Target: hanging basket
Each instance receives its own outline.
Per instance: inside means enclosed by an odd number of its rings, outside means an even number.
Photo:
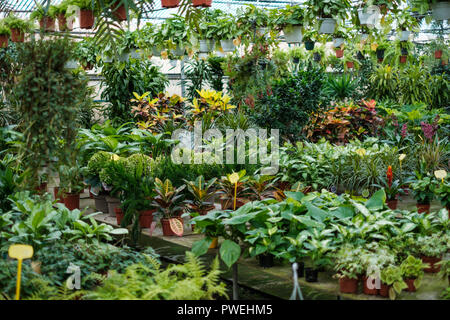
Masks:
[[[14,42],[24,42],[24,34],[20,29],[16,29],[12,28],[11,31],[11,41]]]
[[[379,12],[373,7],[369,7],[371,8],[362,8],[358,10],[358,15],[360,22],[361,25],[371,26],[375,25],[377,21],[379,16]]]
[[[92,10],[80,10],[79,20],[80,28],[85,29],[90,29],[93,27],[94,23],[94,15]]]
[[[48,17],[44,17],[39,21],[40,27],[40,28],[45,30],[47,32],[51,31],[51,32],[55,31],[55,19]]]
[[[127,13],[124,5],[123,4],[116,8],[116,3],[114,3],[111,7],[112,13],[115,18],[120,21],[126,21],[127,19]]]
[[[450,19],[450,1],[443,1],[431,4],[432,11],[432,15],[435,20],[446,20]]]
[[[334,38],[333,41],[333,46],[336,48],[343,46],[341,45],[344,44],[345,40],[344,38]]]
[[[323,18],[322,21],[319,31],[319,33],[324,34],[333,34],[335,30],[336,24],[336,20],[332,18]]]
[[[179,6],[180,0],[161,0],[161,6],[164,8],[174,8]]]
[[[212,0],[192,0],[192,5],[195,7],[211,7],[212,3]]]
[[[340,49],[336,49],[335,51],[337,59],[338,58],[342,58],[344,54],[344,50]]]
[[[441,59],[442,55],[443,51],[442,53],[442,50],[436,50],[434,53],[435,59]]]
[[[233,52],[235,50],[235,46],[232,39],[228,39],[226,40],[220,40],[220,43],[222,48],[224,52]]]
[[[301,43],[303,38],[302,31],[302,27],[300,26],[293,26],[288,30],[290,31],[286,31],[286,29],[283,29],[283,31],[285,38],[286,42],[290,44],[291,43]]]
[[[305,44],[305,49],[309,51],[312,51],[313,50],[315,46],[315,42],[313,41],[306,41]]]
[[[409,39],[410,34],[411,36],[411,31],[409,31],[403,30],[405,31],[401,31],[398,35],[400,41],[408,41]]]
[[[8,35],[0,35],[0,48],[6,48],[8,45]]]

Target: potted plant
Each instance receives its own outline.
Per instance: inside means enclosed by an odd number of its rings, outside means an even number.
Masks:
[[[43,30],[47,32],[50,31],[55,31],[55,23],[56,13],[57,9],[56,6],[50,5],[48,8],[48,10],[41,5],[37,4],[35,12],[34,10],[30,15],[30,20],[35,20],[39,21],[40,27]]]
[[[285,40],[288,44],[295,43],[301,43],[303,38],[302,31],[304,16],[304,10],[298,5],[292,5],[294,6],[287,5],[284,9],[280,9],[276,11],[276,15],[274,19],[274,24],[283,30]]]
[[[385,189],[384,190],[386,195],[386,199],[387,205],[391,210],[396,210],[397,208],[398,201],[398,197],[400,194],[404,194],[404,190],[400,187],[400,181],[398,180],[393,181],[393,177],[394,177],[393,173],[392,168],[391,166],[388,166],[386,173],[386,178],[382,178],[383,185],[374,184],[374,186]]]
[[[387,42],[383,42],[379,44],[376,50],[376,54],[377,56],[378,62],[382,62],[384,59],[386,49],[389,47],[389,43]]]
[[[401,263],[400,268],[402,272],[402,275],[407,285],[407,291],[414,292],[420,287],[421,283],[424,273],[424,269],[429,267],[429,264],[421,262],[423,261],[410,255]]]
[[[90,70],[97,64],[98,47],[94,44],[94,40],[90,37],[86,37],[81,41],[77,42],[74,51],[74,58],[79,61],[84,70]]]
[[[85,185],[83,179],[85,168],[81,166],[76,162],[71,165],[61,165],[59,168],[59,175],[60,179],[59,192],[63,195],[64,204],[69,210],[80,209],[80,194],[84,191]]]
[[[4,25],[8,27],[10,29],[11,33],[11,41],[14,42],[24,42],[24,38],[25,34],[31,31],[33,27],[33,24],[29,21],[23,20],[11,14],[6,17],[3,21],[4,21]]]
[[[438,263],[437,264],[437,265],[440,269],[438,275],[441,279],[445,280],[447,279],[450,286],[450,259],[445,259],[447,260],[443,260]]]
[[[162,226],[164,236],[171,236],[175,235],[173,228],[173,224],[171,224],[171,220],[175,219],[179,220],[182,226],[183,221],[181,215],[183,210],[182,201],[183,194],[180,193],[185,189],[186,185],[180,187],[175,189],[172,184],[170,180],[166,179],[163,183],[159,178],[155,178],[155,186],[154,191],[156,195],[153,200],[152,206],[157,209],[157,212],[161,217],[160,221]]]
[[[237,13],[238,17],[237,22],[237,26],[243,33],[248,35],[252,40],[255,35],[262,37],[267,35],[268,31],[268,27],[270,23],[270,17],[267,10],[264,8],[257,7],[253,5],[249,4]]]
[[[219,187],[218,194],[220,194],[220,198],[221,206],[222,210],[232,209],[233,210],[239,208],[245,204],[245,200],[240,196],[247,194],[248,190],[247,181],[249,180],[249,176],[246,176],[246,170],[241,170],[241,171],[232,173],[225,176],[222,176],[218,183]]]
[[[441,202],[442,206],[446,208],[449,213],[449,218],[450,216],[450,181],[447,179],[448,175],[446,171],[444,170],[438,170],[434,172],[435,177],[440,180],[439,184],[438,185],[435,189],[435,194],[438,200]]]
[[[310,266],[305,268],[305,280],[308,282],[318,282],[318,275],[319,271],[332,264],[330,257],[328,255],[329,251],[333,249],[330,245],[331,239],[324,239],[320,240],[314,236],[312,239],[308,239],[304,244],[306,254],[310,259],[311,263]]]
[[[251,257],[258,257],[259,265],[264,268],[269,268],[274,266],[274,261],[275,257],[280,255],[284,250],[284,246],[285,242],[283,236],[286,231],[278,227],[276,223],[266,221],[261,227],[255,228],[246,232],[245,242],[250,244],[249,253]]]
[[[198,176],[195,181],[191,181],[183,180],[185,183],[189,192],[194,200],[186,200],[185,202],[190,212],[195,212],[201,215],[205,215],[209,211],[215,208],[212,198],[216,194],[217,190],[213,190],[213,186],[217,181],[216,177],[206,182],[203,176]]]
[[[303,48],[298,46],[296,47],[294,47],[289,50],[289,55],[294,63],[297,64],[303,59],[305,58],[305,52]]]
[[[413,5],[414,5],[413,9],[423,14],[427,13],[431,9],[432,11],[432,16],[436,21],[446,20],[450,19],[450,1],[446,0],[414,0]]]
[[[72,0],[71,4],[74,5],[78,6],[80,8],[79,19],[79,25],[81,29],[90,29],[93,27],[95,19],[94,14],[94,9],[92,6],[92,0]]]
[[[331,0],[327,1],[317,0],[309,0],[305,2],[307,9],[305,13],[306,20],[310,22],[318,21],[319,25],[319,33],[326,34],[333,34],[338,20],[342,21],[346,19],[351,8],[352,8],[349,0]]]
[[[163,39],[165,48],[169,49],[174,56],[184,56],[186,49],[190,44],[190,40],[191,36],[190,30],[187,25],[184,17],[174,15],[172,18],[165,19],[167,20],[161,25],[161,29],[159,31],[160,35]]]
[[[391,265],[386,268],[382,269],[380,274],[381,286],[379,291],[380,295],[384,297],[388,297],[394,301],[396,294],[400,294],[403,290],[407,288],[408,286],[403,279],[403,276],[401,268],[397,266]]]
[[[343,57],[342,61],[346,70],[355,68],[355,66],[359,66],[359,62],[358,59],[355,58],[355,50],[352,48],[347,48],[344,53],[344,57]]]
[[[275,189],[274,185],[277,180],[274,176],[266,175],[261,175],[257,174],[248,179],[249,198],[253,200],[261,201],[268,198],[273,198],[273,192]]]
[[[334,263],[334,268],[337,272],[336,277],[339,278],[340,292],[345,293],[351,293],[356,294],[358,289],[359,275],[363,273],[363,267],[360,259],[362,251],[361,247],[356,247],[352,245],[343,245],[337,252],[333,257],[335,258]]]
[[[179,6],[180,0],[161,0],[161,6],[164,8],[174,8]]]
[[[113,154],[105,151],[100,151],[91,156],[88,162],[85,173],[86,180],[84,181],[91,187],[91,191],[94,196],[96,210],[104,213],[108,213],[108,206],[106,200],[106,195],[109,193],[105,189],[100,179],[100,173],[101,171],[113,157]]]
[[[342,26],[338,26],[335,31],[333,35],[333,47],[337,49],[337,48],[342,49],[346,39],[348,38],[347,33],[348,35],[348,32],[346,28]]]
[[[4,23],[0,23],[0,48],[6,48],[8,45],[8,40],[11,33],[10,29]]]
[[[55,6],[55,14],[58,21],[59,32],[60,31],[71,31],[73,28],[71,21],[68,24],[67,18],[69,18],[73,16],[74,15],[74,11],[69,11],[68,8],[70,4],[71,6],[71,0],[63,0],[59,5]]]
[[[431,176],[424,174],[419,171],[415,171],[416,177],[410,185],[413,193],[413,196],[417,202],[417,207],[419,214],[424,212],[429,213],[430,209],[430,205],[435,196],[435,183]]]
[[[413,31],[418,31],[419,24],[417,19],[406,10],[403,10],[401,13],[396,15],[396,19],[398,32],[398,36],[400,41],[408,41],[410,36]]]
[[[109,7],[114,18],[115,18],[119,21],[126,21],[127,19],[127,12],[129,8],[125,7],[124,3],[121,2],[121,0],[107,0],[106,3]]]
[[[305,31],[305,33],[303,35],[303,41],[305,45],[305,49],[309,51],[312,51],[314,48],[317,35],[317,33],[312,29]]]
[[[424,269],[425,272],[430,273],[437,273],[439,270],[439,265],[436,264],[441,261],[443,254],[447,252],[447,240],[444,233],[435,233],[429,236],[419,236],[416,240],[417,251],[418,251],[420,255],[423,262],[429,264],[429,267]]]
[[[210,24],[209,28],[212,36],[218,41],[220,41],[220,44],[224,52],[231,52],[235,50],[235,46],[234,41],[239,37],[240,33],[239,28],[238,30],[236,19],[231,15],[224,15],[217,18],[215,22]]]
[[[379,289],[376,284],[372,281],[380,278],[380,272],[386,268],[390,266],[395,264],[395,255],[391,249],[386,246],[380,245],[377,243],[373,243],[365,247],[361,255],[361,264],[366,272],[362,274],[363,292],[368,295],[375,295],[379,294]],[[374,287],[370,288],[369,284],[371,282],[376,286]]]

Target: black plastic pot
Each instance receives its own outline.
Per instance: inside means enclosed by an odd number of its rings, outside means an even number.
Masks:
[[[265,268],[269,268],[274,266],[274,256],[271,254],[262,254],[258,256],[259,264],[261,267]]]
[[[304,277],[305,270],[305,266],[304,262],[297,262],[298,266],[298,271],[297,269],[298,277],[300,278]]]
[[[305,41],[305,49],[309,51],[312,51],[314,49],[315,43],[316,42],[310,41]]]
[[[357,59],[360,60],[364,60],[364,56],[361,51],[358,51],[357,55]]]
[[[377,58],[380,59],[384,59],[385,51],[385,49],[378,49],[376,50]]]
[[[298,58],[293,58],[293,62],[296,64],[298,64],[300,61],[300,59]]]
[[[305,280],[308,282],[318,282],[318,270],[311,268],[305,268]]]
[[[321,57],[320,53],[315,52],[313,55],[314,59],[315,62],[319,62],[321,61]]]

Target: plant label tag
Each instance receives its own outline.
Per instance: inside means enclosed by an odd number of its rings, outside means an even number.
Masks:
[[[155,228],[157,223],[155,222],[157,221],[153,221],[150,227],[149,231],[149,235],[152,236],[152,234]]]
[[[183,236],[184,227],[182,222],[179,219],[175,218],[171,218],[170,220],[169,218],[170,228],[174,234],[180,237]]]

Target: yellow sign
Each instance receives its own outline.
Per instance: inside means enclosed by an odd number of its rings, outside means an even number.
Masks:
[[[11,245],[8,251],[8,253],[10,257],[18,260],[17,282],[16,283],[16,300],[20,300],[20,290],[21,278],[22,260],[25,259],[31,258],[33,255],[33,247],[29,245],[15,244],[17,245]]]

